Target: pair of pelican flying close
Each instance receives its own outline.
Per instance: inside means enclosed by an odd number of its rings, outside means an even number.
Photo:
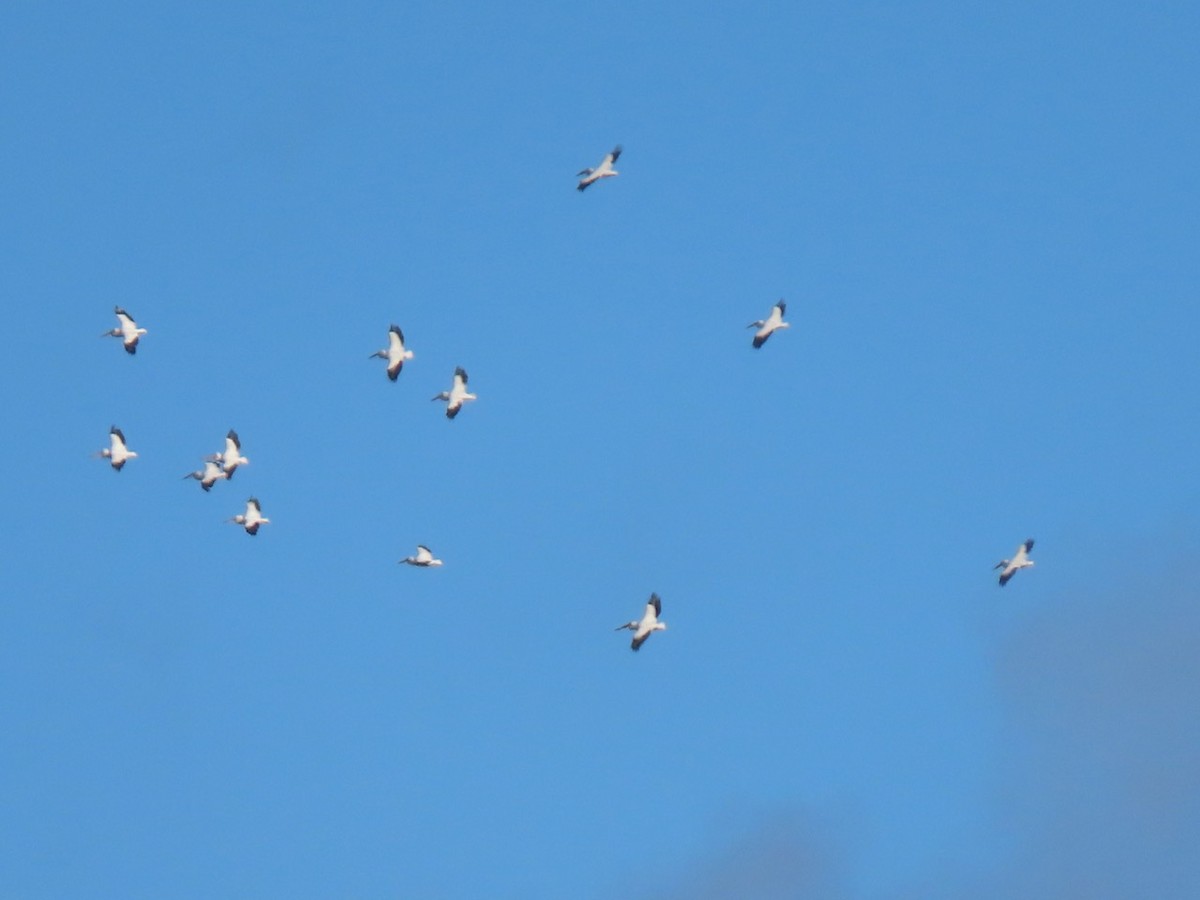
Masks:
[[[248,465],[250,461],[241,454],[241,442],[235,430],[230,429],[225,439],[225,447],[222,451],[205,458],[203,469],[186,474],[183,479],[196,479],[207,493],[218,480],[230,480],[239,466]]]
[[[389,330],[389,346],[372,354],[368,358],[381,358],[387,361],[386,372],[389,379],[395,383],[402,371],[404,362],[413,358],[413,352],[407,349],[403,332],[399,326],[392,324]],[[438,393],[431,400],[447,402],[446,417],[452,420],[457,416],[465,402],[477,399],[476,394],[468,392],[468,374],[461,366],[456,368],[451,390]]]
[[[136,354],[138,344],[141,336],[147,333],[147,329],[138,327],[136,322],[130,314],[119,306],[115,306],[114,312],[118,319],[119,325],[114,329],[101,333],[102,337],[108,336],[121,338],[126,352],[131,355]]]

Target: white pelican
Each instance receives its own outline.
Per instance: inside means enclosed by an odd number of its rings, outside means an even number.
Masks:
[[[199,481],[202,488],[205,492],[209,492],[215,482],[229,477],[219,463],[219,457],[205,460],[204,469],[186,474],[183,479],[191,478]]]
[[[261,525],[270,523],[269,519],[261,515],[261,506],[258,499],[251,497],[247,502],[245,513],[233,517],[229,521],[243,526],[246,532],[252,536],[256,535]]]
[[[658,617],[661,613],[661,601],[657,593],[652,593],[649,600],[642,618],[619,626],[615,630],[631,629],[635,632],[634,636],[631,642],[631,649],[636,652],[648,638],[652,632],[667,629],[666,623],[659,621]]]
[[[128,460],[137,457],[137,453],[128,449],[122,432],[117,426],[113,425],[110,430],[110,447],[99,451],[99,457],[109,459],[112,467],[115,471],[119,472]]]
[[[581,170],[578,174],[581,178],[576,190],[583,191],[592,184],[604,178],[616,176],[620,173],[612,167],[621,154],[623,148],[618,144],[604,159],[598,167]]]
[[[462,407],[465,401],[472,401],[477,399],[476,395],[467,391],[468,376],[463,368],[459,367],[455,370],[453,386],[450,391],[443,391],[431,399],[435,401],[447,401],[446,415],[448,419],[454,419]]]
[[[402,369],[404,362],[413,358],[413,352],[405,348],[403,331],[397,325],[391,324],[389,331],[389,346],[374,353],[369,358],[382,358],[387,360],[386,372],[389,380],[396,381]]]
[[[239,466],[249,464],[249,460],[241,455],[241,447],[239,438],[235,430],[230,429],[226,437],[224,450],[208,458],[208,461],[219,463],[225,478],[231,479]]]
[[[786,310],[786,303],[781,299],[776,303],[767,319],[755,321],[746,327],[758,329],[753,339],[753,348],[760,348],[776,330],[790,328],[790,323],[782,321]]]
[[[105,332],[100,336],[119,337],[123,339],[124,349],[130,354],[135,354],[140,337],[147,333],[146,329],[138,327],[131,315],[120,307],[116,306],[114,311],[119,321],[119,327]]]
[[[1035,566],[1035,563],[1027,555],[1034,545],[1034,539],[1028,539],[1018,548],[1012,559],[1002,559],[993,569],[1003,569],[999,577],[999,585],[1003,588],[1019,569]]]
[[[417,545],[417,555],[407,557],[398,563],[422,567],[439,567],[443,565],[443,561],[434,557],[432,552],[427,546],[421,545]]]

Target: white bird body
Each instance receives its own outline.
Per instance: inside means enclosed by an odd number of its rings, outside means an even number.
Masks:
[[[111,467],[116,471],[120,471],[128,460],[137,457],[137,453],[128,449],[123,433],[117,426],[113,425],[110,430],[110,446],[99,451],[100,457],[109,459]]]
[[[448,391],[443,391],[431,399],[435,401],[441,400],[447,402],[446,415],[448,419],[454,419],[466,401],[472,401],[477,399],[476,395],[467,391],[468,376],[464,368],[458,367],[455,372],[452,389]]]
[[[1029,539],[1020,545],[1011,559],[1001,560],[993,569],[1003,569],[999,577],[999,585],[1003,588],[1018,570],[1035,566],[1034,561],[1028,558],[1028,554],[1034,545],[1034,539]]]
[[[256,535],[261,525],[270,523],[270,519],[261,515],[261,506],[259,501],[253,497],[248,500],[245,512],[234,517],[230,521],[243,526],[246,532],[252,536]]]
[[[405,564],[421,567],[439,567],[443,565],[443,561],[434,557],[432,552],[426,545],[418,545],[416,555],[407,557],[399,562]]]
[[[754,321],[747,328],[757,328],[752,344],[755,349],[760,348],[775,331],[790,328],[790,323],[782,321],[786,310],[786,304],[782,299],[776,303],[767,319]]]
[[[604,159],[598,167],[581,170],[577,175],[582,177],[577,186],[577,190],[582,192],[591,185],[602,179],[619,175],[618,171],[613,168],[623,149],[619,144]]]
[[[104,332],[101,336],[109,336],[122,338],[124,349],[130,354],[136,354],[137,347],[140,337],[148,332],[145,328],[139,328],[132,316],[118,305],[114,310],[119,322],[119,326],[109,331]]]
[[[249,464],[249,460],[241,454],[240,440],[235,430],[230,429],[225,440],[225,447],[223,451],[210,457],[209,460],[219,464],[225,478],[232,479],[234,473],[239,466]]]
[[[192,472],[185,475],[183,479],[191,478],[199,481],[201,488],[206,492],[210,491],[215,482],[229,477],[220,464],[219,457],[206,459],[202,470]]]
[[[631,649],[636,652],[653,632],[667,629],[666,623],[659,621],[658,617],[661,613],[661,601],[657,593],[652,593],[645,610],[643,617],[639,620],[635,620],[619,626],[615,630],[629,629],[635,632],[631,642]]]
[[[373,354],[368,358],[374,358],[378,357],[387,360],[386,370],[388,378],[392,381],[396,381],[402,369],[404,362],[413,358],[413,352],[406,349],[402,330],[397,325],[391,324],[389,331],[389,346]]]

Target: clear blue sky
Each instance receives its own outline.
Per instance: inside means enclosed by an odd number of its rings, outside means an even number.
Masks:
[[[1200,545],[1198,311],[1200,10],[1193,4],[1042,3],[207,4],[14,2],[0,12],[3,353],[4,597],[0,604],[0,895],[14,897],[827,898],[1200,896],[1197,555]],[[180,479],[234,427],[252,464],[209,494]],[[655,590],[670,628],[633,655],[614,626],[637,615]],[[480,398],[452,423],[430,401],[460,364]],[[99,337],[118,303],[150,330],[135,358]],[[371,359],[395,321],[416,354],[395,385]],[[794,325],[755,353],[746,327],[782,296]],[[990,566],[1029,536],[1038,565],[1000,591]],[[120,475],[92,457],[115,422],[140,454]],[[573,174],[619,143],[621,175],[579,195]],[[224,522],[254,493],[273,522],[254,539]],[[395,565],[421,541],[447,561],[429,572]]]

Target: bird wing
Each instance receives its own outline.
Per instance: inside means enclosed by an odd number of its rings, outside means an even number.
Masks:
[[[656,593],[653,593],[648,601],[647,612],[648,614],[652,609],[656,619],[661,613],[661,600]]]
[[[1034,545],[1034,539],[1027,539],[1024,544],[1025,551],[1031,551]]]
[[[256,513],[261,513],[261,506],[258,499],[252,497],[247,502],[247,510],[246,514],[249,518],[252,509]]]
[[[432,560],[433,556],[432,551],[427,546],[421,545],[417,545],[417,555],[416,559],[419,561],[425,561]]]
[[[610,154],[607,155],[605,162],[610,165],[614,164],[619,158],[623,150],[622,145],[617,145]]]
[[[1006,569],[999,577],[999,586],[1004,587],[1013,576],[1015,569]]]
[[[403,352],[404,335],[401,329],[397,325],[392,325],[389,331],[389,346],[394,351]]]
[[[238,459],[240,448],[240,441],[235,431],[230,430],[227,435],[225,441],[225,448],[224,457],[232,459]]]
[[[136,323],[132,316],[126,311],[118,306],[113,309],[120,322],[122,329],[131,328],[136,329]]]
[[[635,652],[639,650],[641,646],[648,638],[651,632],[647,630],[645,633],[637,632],[634,636],[631,642],[631,649]]]
[[[465,390],[468,383],[468,373],[461,367],[457,367],[455,371],[455,389],[461,390]]]

